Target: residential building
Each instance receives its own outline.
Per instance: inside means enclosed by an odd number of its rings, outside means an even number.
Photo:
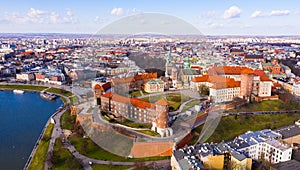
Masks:
[[[21,74],[16,74],[16,79],[19,80],[30,81],[35,80],[35,75],[32,73],[19,73]]]
[[[155,80],[151,80],[147,82],[144,86],[144,90],[148,93],[150,93],[163,92],[164,90],[164,83],[163,81],[158,79],[153,79]]]
[[[275,163],[287,161],[291,159],[292,151],[292,147],[289,145],[282,143],[278,141],[282,136],[278,133],[269,129],[264,129],[266,130],[257,131],[255,132],[249,131],[239,136],[238,139],[240,139],[247,143],[249,146],[244,145],[246,146],[242,150],[245,151],[245,154],[255,160],[262,159],[269,161],[272,163]]]
[[[291,145],[296,143],[300,143],[300,128],[299,123],[296,123],[300,121],[298,121],[294,123],[296,124],[294,125],[293,125],[285,127],[275,130],[278,133],[282,135],[282,138],[286,143]]]
[[[265,61],[265,59],[263,55],[259,54],[248,54],[246,55],[245,55],[243,60],[245,61],[252,62],[259,62],[264,63]]]
[[[197,144],[193,146],[190,146],[176,150],[174,150],[171,159],[171,164],[172,168],[177,170],[194,169],[211,169],[222,170],[225,168],[240,170],[239,169],[251,170],[252,164],[252,159],[246,156],[242,153],[235,150],[229,147],[226,143],[222,143],[218,144],[214,143],[208,144],[207,142],[202,144]]]

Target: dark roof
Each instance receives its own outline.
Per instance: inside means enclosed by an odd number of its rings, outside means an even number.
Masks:
[[[253,54],[249,55],[246,55],[245,58],[250,59],[263,59],[264,58],[263,55],[254,55],[256,54],[252,55]]]
[[[226,143],[230,146],[230,147],[235,149],[236,150],[237,150],[248,147],[249,146],[251,146],[243,140],[241,139],[235,139]]]
[[[275,130],[277,132],[281,134],[282,135],[282,139],[288,138],[293,136],[300,135],[300,127],[299,127],[295,125],[290,125],[292,126],[289,126]]]
[[[233,150],[229,150],[229,151],[231,155],[232,156],[236,158],[237,160],[241,161],[247,158],[245,155],[238,152],[232,149]]]
[[[193,69],[183,69],[182,71],[184,75],[200,75],[200,74],[199,70]]]
[[[236,52],[243,53],[245,51],[243,49],[237,48],[231,48],[230,50],[231,54],[232,52]]]
[[[300,162],[299,162],[295,160],[288,160],[290,161],[282,162],[275,164],[271,165],[274,169],[279,170],[300,170]]]
[[[180,159],[184,159],[185,153],[179,150],[175,150],[174,152],[173,150],[173,154],[177,161],[182,160]]]

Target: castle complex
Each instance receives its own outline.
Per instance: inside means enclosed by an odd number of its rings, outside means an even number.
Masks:
[[[131,98],[125,97],[113,92],[103,92],[104,88],[97,83],[94,87],[94,95],[96,103],[100,106],[101,110],[108,112],[112,114],[116,117],[123,117],[132,120],[136,122],[143,123],[152,124],[152,130],[158,133],[163,137],[170,136],[173,134],[172,129],[168,127],[168,116],[169,108],[168,110],[169,105],[168,101],[164,98],[161,99],[154,103],[147,102],[137,98]]]

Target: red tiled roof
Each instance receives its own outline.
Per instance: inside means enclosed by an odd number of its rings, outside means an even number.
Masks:
[[[131,104],[136,107],[143,108],[152,108],[155,106],[149,102],[147,102],[137,98],[129,98],[110,92],[107,93],[103,94],[102,97],[109,98],[110,98],[114,101],[121,102],[119,103]]]
[[[137,98],[131,98],[130,101],[133,106],[141,108],[152,108],[155,106],[149,102],[144,101]]]
[[[114,84],[119,83],[127,83],[134,82],[139,80],[150,79],[156,79],[157,77],[157,73],[144,73],[146,74],[137,75],[133,77],[123,78],[116,78],[112,79],[112,81]]]
[[[272,81],[265,73],[263,70],[255,70],[254,73],[255,75],[260,76],[260,80],[263,81]]]
[[[241,82],[239,81],[235,81],[234,79],[230,78],[226,78],[226,80],[224,81],[219,81],[215,83],[214,84],[212,88],[216,89],[229,88],[239,87],[241,86]]]
[[[202,76],[193,78],[192,81],[195,82],[209,82],[213,84],[212,88],[216,88],[218,89],[223,88],[227,88],[240,87],[241,82],[240,81],[236,81],[232,78],[227,78],[222,76],[214,75],[208,76],[210,75],[204,75]]]
[[[102,89],[102,87],[98,84],[97,83],[94,87],[94,89]]]
[[[252,69],[248,68],[244,68],[243,70],[242,68],[241,74],[254,74],[254,71]]]
[[[195,82],[210,82],[210,76],[208,75],[201,75],[203,76],[198,76],[193,78],[192,81]]]
[[[218,75],[222,74],[233,75],[248,74],[252,72],[250,71],[254,71],[253,70],[247,67],[239,66],[216,66],[214,67],[209,69],[208,72],[209,75],[213,75],[217,74]],[[244,72],[246,73],[243,73]]]

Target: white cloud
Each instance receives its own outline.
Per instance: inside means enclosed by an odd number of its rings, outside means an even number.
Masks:
[[[289,15],[291,12],[288,10],[272,10],[272,11],[268,13],[264,13],[261,11],[254,11],[251,15],[250,17],[253,18],[263,17],[272,16],[280,16]]]
[[[73,16],[73,13],[71,9],[67,8],[66,11],[66,15],[70,17]]]
[[[263,11],[254,11],[251,15],[250,17],[253,18],[262,17],[267,16],[261,12]]]
[[[270,11],[272,12],[268,15],[273,16],[280,16],[289,15],[290,13],[290,11],[288,10],[272,10],[274,11]]]
[[[78,23],[78,19],[75,17],[73,17],[73,13],[71,16],[67,14],[67,16],[62,16],[56,12],[51,12],[50,18],[50,22],[54,24],[66,24],[71,23],[73,24]]]
[[[111,11],[111,15],[115,15],[119,16],[123,15],[124,12],[122,8],[113,8]]]
[[[99,15],[98,17],[97,15],[94,20],[94,22],[98,22],[100,19]]]
[[[229,9],[225,10],[224,15],[223,13],[223,18],[228,19],[232,18],[236,18],[240,17],[241,12],[242,12],[240,8],[236,6],[231,6]]]
[[[32,8],[31,8],[26,12],[28,13],[20,13],[12,12],[6,13],[0,17],[0,21],[3,22],[22,24],[34,23],[35,24],[57,24],[78,23],[78,18],[75,17],[72,12],[71,9],[67,9],[66,13],[62,15],[54,11],[50,12]]]
[[[27,13],[28,16],[31,17],[41,17],[41,15],[44,15],[48,13],[47,11],[40,10],[38,9],[30,8]]]
[[[50,19],[51,23],[58,23],[59,21],[59,14],[55,12],[51,12]]]

